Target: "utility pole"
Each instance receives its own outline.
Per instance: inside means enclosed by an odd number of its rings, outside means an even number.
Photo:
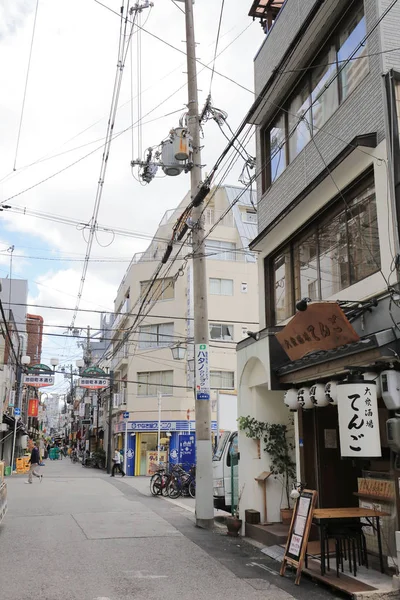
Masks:
[[[194,225],[192,233],[193,263],[194,295],[194,334],[196,371],[195,392],[196,446],[196,526],[212,529],[214,522],[212,467],[211,428],[211,407],[210,403],[208,347],[209,335],[207,297],[207,289],[205,247],[203,239],[205,235],[203,209],[203,202],[198,206],[194,207],[192,211],[192,218]],[[185,0],[186,38],[188,82],[188,130],[192,139],[193,151],[193,166],[190,172],[191,176],[191,195],[192,201],[196,196],[201,186],[201,176],[200,126],[199,119],[195,39],[193,9],[193,0]],[[199,366],[201,360],[201,391]]]
[[[112,418],[113,400],[114,378],[114,371],[110,369],[110,388],[109,403],[108,426],[108,432],[107,455],[107,473],[110,474],[111,472],[111,467],[112,437]]]

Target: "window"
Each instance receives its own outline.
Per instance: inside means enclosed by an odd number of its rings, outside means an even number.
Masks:
[[[257,224],[257,214],[256,210],[252,209],[247,209],[244,211],[242,211],[241,216],[243,222],[248,223]]]
[[[304,297],[308,297],[314,300],[330,298],[340,291],[375,273],[381,266],[375,193],[373,182],[370,178],[348,193],[338,200],[332,208],[328,210],[324,216],[318,218],[301,234],[269,260],[271,277],[271,297],[272,311],[269,322],[279,324],[295,313],[295,302]]]
[[[174,297],[174,282],[173,278],[167,278],[163,279],[156,279],[154,282],[150,281],[144,281],[140,282],[140,294],[141,298],[144,298],[150,288],[149,294],[147,298],[147,302],[153,301],[173,299]]]
[[[137,372],[138,384],[138,396],[156,396],[160,392],[164,395],[172,395],[173,391],[172,387],[173,381],[173,371],[155,371],[151,372]]]
[[[214,240],[207,240],[205,243],[207,258],[217,260],[223,260],[236,261],[236,245],[234,242],[230,242]]]
[[[141,326],[139,332],[139,347],[140,349],[169,346],[173,343],[174,323],[162,323],[160,324],[156,324]]]
[[[368,72],[368,60],[366,56],[367,52],[366,44],[360,47],[354,55],[353,54],[366,35],[366,22],[362,6],[358,11],[354,14],[343,29],[339,37],[338,63],[340,68],[342,64],[351,56],[351,60],[344,67],[339,76],[341,91],[341,99],[344,100],[353,90]]]
[[[288,119],[289,143],[289,152],[290,160],[293,160],[297,155],[305,146],[311,138],[310,107],[310,100],[309,85],[307,81],[303,88],[294,98],[290,104]]]
[[[264,193],[282,173],[288,164],[296,158],[310,140],[328,120],[342,103],[364,78],[368,72],[367,43],[355,51],[366,36],[366,25],[363,2],[359,0],[356,4],[356,8],[349,17],[328,40],[326,45],[302,78],[295,94],[283,111],[279,112],[272,122],[262,133],[262,161],[265,165],[262,176],[262,190]]]
[[[229,279],[209,278],[209,293],[212,295],[216,295],[233,296],[233,280]]]
[[[218,323],[213,323],[209,325],[209,333],[210,339],[214,340],[218,340],[233,341],[233,325],[222,324]]]
[[[286,167],[286,146],[285,141],[286,137],[285,116],[283,113],[275,122],[269,130],[269,150],[270,172],[271,184],[276,180]]]
[[[234,389],[234,372],[226,371],[210,371],[210,387],[213,389]]]

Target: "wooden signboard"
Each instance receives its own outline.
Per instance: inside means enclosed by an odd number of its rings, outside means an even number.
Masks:
[[[299,585],[304,561],[312,522],[313,514],[317,499],[317,491],[313,490],[303,490],[294,507],[292,519],[280,572],[283,577],[288,563],[296,568],[296,575],[295,584]]]
[[[330,350],[349,343],[359,341],[359,337],[337,303],[333,302],[315,302],[308,305],[307,310],[297,313],[291,320],[276,336],[279,342],[289,357],[293,361],[301,358],[312,352]]]

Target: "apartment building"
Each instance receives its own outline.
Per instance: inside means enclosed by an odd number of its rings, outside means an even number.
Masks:
[[[307,486],[318,491],[319,507],[350,507],[369,500],[360,496],[360,482],[366,477],[391,481],[392,499],[381,506],[391,515],[384,520],[388,543],[384,553],[394,553],[394,532],[399,514],[398,469],[385,430],[386,420],[395,414],[386,405],[377,386],[378,418],[371,426],[379,430],[379,452],[370,456],[371,448],[360,448],[361,459],[344,460],[343,440],[336,401],[319,401],[314,392],[333,380],[334,385],[345,380],[354,367],[378,380],[382,371],[398,367],[400,309],[398,299],[399,218],[399,126],[400,54],[399,49],[400,5],[383,0],[289,0],[285,2],[253,1],[249,15],[261,20],[267,35],[254,61],[256,99],[247,118],[257,129],[257,192],[258,234],[249,247],[258,252],[260,332],[238,343],[238,409],[241,416],[251,415],[259,421],[287,425],[293,436],[298,481],[307,482]],[[255,442],[239,431],[240,459],[240,485],[245,485],[240,509],[257,508],[264,520],[264,489],[255,480],[259,473],[270,470],[270,455],[258,452]],[[266,505],[269,522],[279,521],[283,486],[273,477],[268,480]],[[293,412],[283,403],[288,389],[295,403],[286,400]],[[278,338],[281,331],[289,334],[282,346]],[[335,321],[342,318],[341,332],[336,335]],[[351,334],[352,344],[344,335],[345,330]],[[376,545],[374,535],[366,543]]]
[[[146,297],[155,270],[164,253],[174,225],[190,199],[188,194],[176,209],[167,212],[161,221],[153,240],[146,251],[134,257],[120,285],[115,302],[115,320],[112,327],[113,349],[110,366],[114,370],[115,386],[113,420],[114,447],[124,450],[126,434],[127,471],[131,476],[148,474],[152,462],[157,459],[158,420],[161,424],[162,460],[194,462],[195,422],[193,389],[194,385],[193,366],[193,275],[190,257],[191,245],[178,246]],[[247,329],[258,328],[258,296],[256,255],[248,249],[249,241],[256,235],[257,223],[254,198],[240,187],[225,186],[211,191],[205,202],[206,230],[217,224],[206,242],[210,342],[210,362],[212,397],[212,426],[215,437],[218,429],[236,422],[236,343],[245,337]],[[182,360],[174,360],[171,350],[182,355]],[[121,343],[128,331],[129,337]]]

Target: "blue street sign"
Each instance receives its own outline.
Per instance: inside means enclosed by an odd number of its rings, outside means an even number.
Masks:
[[[129,417],[129,411],[128,413],[127,411],[123,413],[123,417],[124,419],[128,419]]]
[[[20,416],[21,414],[21,409],[17,407],[15,408],[14,409],[14,415],[16,416]]]

